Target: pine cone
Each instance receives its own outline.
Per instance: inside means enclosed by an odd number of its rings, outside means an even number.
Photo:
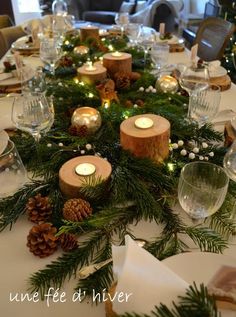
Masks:
[[[76,136],[84,137],[88,135],[88,129],[86,125],[79,126],[73,125],[71,125],[68,130],[68,131],[71,135]]]
[[[26,205],[26,210],[28,215],[28,219],[33,222],[36,223],[47,222],[50,218],[52,214],[52,207],[49,201],[49,197],[42,197],[41,194],[37,194],[36,196],[29,199],[27,204]]]
[[[58,230],[49,223],[45,223],[37,225],[33,226],[29,233],[27,237],[27,245],[32,253],[36,256],[38,256],[41,258],[47,257],[55,252],[57,248],[57,242],[58,238],[54,236]]]
[[[59,237],[60,239],[61,247],[63,251],[67,252],[76,249],[78,247],[78,243],[75,235],[71,234],[63,234]]]
[[[117,90],[118,89],[126,89],[130,87],[130,74],[128,73],[122,72],[118,72],[117,74],[116,72],[114,79],[115,77],[115,82]]]
[[[136,81],[136,80],[140,79],[141,75],[140,73],[136,72],[131,72],[130,76],[130,80],[132,81]]]
[[[92,214],[92,209],[89,203],[89,202],[79,198],[72,198],[74,199],[70,199],[64,204],[63,211],[63,215],[66,220],[77,222],[82,221],[86,218]]]

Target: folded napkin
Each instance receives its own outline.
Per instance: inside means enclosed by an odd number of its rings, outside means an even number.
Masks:
[[[14,97],[12,96],[8,97],[1,97],[0,100],[0,130],[9,129],[13,129],[14,127],[13,123],[11,119],[12,105],[13,105]]]
[[[9,73],[0,73],[0,81],[2,81],[13,77],[13,75],[10,71]]]
[[[210,72],[217,70],[221,65],[221,62],[219,60],[215,60],[208,63],[208,68]]]
[[[128,299],[120,303],[117,299],[113,301],[113,309],[116,313],[121,314],[128,312],[144,313],[148,314],[153,310],[155,305],[162,303],[170,306],[173,301],[177,301],[177,297],[184,294],[189,285],[181,278],[145,250],[139,246],[128,236],[126,236],[126,246],[113,246],[112,250],[113,260],[113,268],[114,272],[117,276],[117,285],[116,290],[117,294],[126,293]]]

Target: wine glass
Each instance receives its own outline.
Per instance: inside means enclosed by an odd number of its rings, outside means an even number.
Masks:
[[[227,152],[224,157],[223,164],[225,170],[230,179],[231,179],[236,182],[236,139],[232,144],[228,151]]]
[[[130,23],[126,25],[125,30],[131,44],[131,46],[136,45],[137,43],[138,38],[141,30],[141,24],[137,23]]]
[[[120,26],[121,30],[121,33],[123,37],[124,32],[124,28],[129,22],[129,13],[127,12],[123,12],[119,13],[116,13],[115,18],[115,23]]]
[[[156,40],[156,35],[157,35],[156,31],[152,29],[148,29],[142,26],[140,34],[138,38],[138,41],[141,47],[143,48],[144,52],[144,65],[146,65],[147,57],[147,55],[149,51],[155,42]]]
[[[62,54],[62,52],[60,42],[57,38],[43,38],[40,44],[40,57],[43,62],[49,65],[51,74],[54,75],[55,75],[55,73],[56,65],[60,58]]]
[[[3,184],[0,187],[0,198],[2,198],[12,194],[22,186],[26,182],[27,178],[27,173],[14,143],[10,140],[8,140],[8,144],[4,150],[0,155],[0,184]]]
[[[43,93],[33,93],[26,96],[20,96],[15,98],[13,103],[12,112],[12,120],[17,128],[23,131],[29,132],[34,138],[37,143],[40,138],[40,133],[47,131],[52,125],[54,118],[54,112],[52,108],[52,104],[49,104],[48,101]]]
[[[208,69],[205,65],[192,63],[191,66],[187,67],[187,66],[183,68],[183,70],[180,75],[179,80],[180,86],[188,92],[190,99],[195,94],[200,91],[202,91],[208,88],[209,86],[209,76]],[[189,104],[188,111],[188,119],[190,116],[190,106]]]
[[[203,126],[205,123],[211,121],[216,115],[219,109],[221,97],[221,90],[219,86],[215,85],[211,85],[211,86],[204,90],[200,90],[196,92],[190,96],[189,105],[189,117],[194,120],[198,122],[199,127]]]
[[[206,162],[197,161],[186,164],[182,169],[179,180],[178,187],[178,196],[179,202],[181,206],[184,210],[193,220],[197,220],[205,218],[213,214],[220,208],[224,201],[227,191],[228,187],[229,179],[223,168],[219,166],[212,163]]]
[[[155,68],[158,72],[167,64],[169,55],[169,45],[166,43],[156,43],[154,44],[153,44],[150,51],[151,59],[155,66]],[[156,71],[155,72],[156,74]]]

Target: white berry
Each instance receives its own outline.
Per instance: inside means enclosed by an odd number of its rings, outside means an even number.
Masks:
[[[203,141],[202,146],[204,149],[208,148],[208,144],[204,142]]]
[[[48,142],[47,147],[51,148],[49,147],[52,147],[52,145],[53,144],[49,143]]]
[[[205,161],[208,161],[209,159],[206,155],[204,158]]]
[[[184,141],[183,140],[179,140],[178,143],[179,146],[183,146],[184,145]]]
[[[63,143],[60,142],[58,145],[58,146],[63,147]]]
[[[204,160],[204,157],[203,156],[199,156],[199,160],[202,160],[200,161]]]
[[[152,90],[152,93],[156,93],[157,91],[154,87]]]
[[[189,159],[193,160],[194,158],[195,160],[195,154],[191,152],[190,154],[189,152]]]
[[[153,86],[150,85],[148,88],[150,91],[153,89]]]
[[[214,157],[214,152],[210,152],[209,155],[210,157]]]
[[[86,144],[86,146],[85,146],[87,150],[91,150],[92,149],[92,145],[90,144]]]
[[[150,90],[151,89],[147,88],[146,87],[145,92],[149,93],[147,92],[150,92]]]
[[[197,154],[198,152],[199,154],[199,148],[195,147],[194,149],[193,147],[193,152]]]
[[[180,153],[182,156],[186,156],[187,155],[187,151],[184,149],[182,149]]]
[[[135,104],[134,103],[133,108],[138,108],[138,106],[139,105]]]
[[[139,90],[139,91],[143,92],[144,91],[144,87],[140,87]]]
[[[86,153],[84,152],[86,151],[82,150],[80,152],[82,155]]]
[[[173,143],[172,145],[173,149],[178,149],[178,144],[177,143]]]

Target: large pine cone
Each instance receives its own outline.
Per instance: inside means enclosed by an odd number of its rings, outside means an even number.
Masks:
[[[123,72],[120,72],[116,73],[114,77],[115,79],[116,88],[119,89],[126,89],[130,87],[130,73]]]
[[[58,239],[55,235],[57,231],[58,230],[49,223],[44,223],[37,225],[33,226],[29,233],[27,237],[27,245],[33,254],[42,258],[46,257],[52,254],[56,251],[58,245],[57,242]]]
[[[79,198],[72,198],[74,199],[70,199],[64,204],[63,211],[63,215],[66,220],[77,222],[83,221],[86,218],[92,214],[92,209],[89,203],[89,202]]]
[[[49,197],[42,197],[41,194],[37,194],[36,196],[29,199],[27,204],[26,205],[26,210],[28,215],[28,219],[33,222],[36,223],[46,222],[51,219],[50,218],[52,214],[52,207],[49,201]]]
[[[73,234],[63,234],[59,237],[60,239],[61,247],[63,251],[67,252],[76,249],[78,247],[78,243],[75,235]]]

